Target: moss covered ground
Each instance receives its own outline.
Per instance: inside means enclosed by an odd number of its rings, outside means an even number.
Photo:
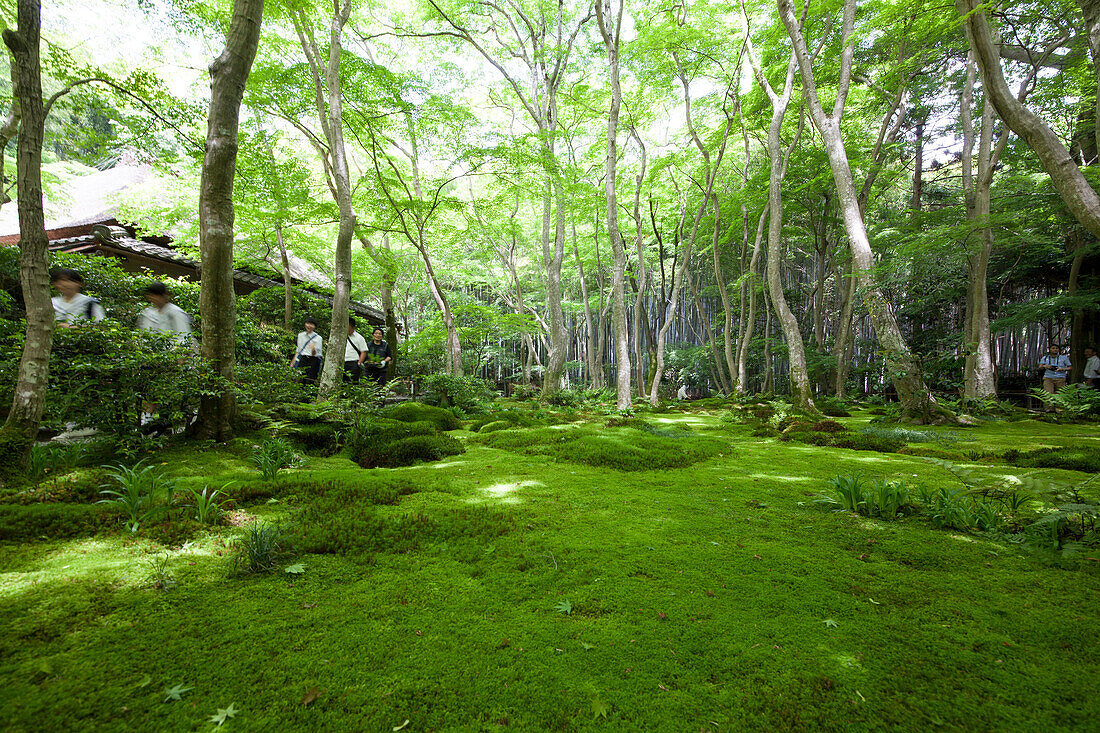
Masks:
[[[752,437],[750,427],[723,425],[716,410],[647,416],[651,428],[608,427],[605,418],[557,426],[450,432],[467,447],[463,454],[405,468],[364,470],[346,457],[316,457],[265,486],[248,460],[249,438],[217,450],[179,447],[156,457],[179,487],[223,486],[241,499],[222,526],[135,534],[100,520],[67,532],[0,542],[0,728],[11,730],[210,731],[212,716],[233,706],[222,728],[243,731],[503,731],[971,730],[1044,731],[1095,729],[1100,714],[1100,552],[1092,548],[1066,558],[997,537],[936,529],[920,516],[886,522],[821,510],[810,499],[839,473],[946,485],[955,480],[946,469],[915,456],[849,450]],[[1021,421],[966,429],[949,449],[984,451],[1100,445],[1100,427]],[[232,562],[234,539],[255,521],[283,524],[291,551],[270,574],[240,575]],[[991,462],[967,466],[977,471],[1081,481],[1085,473]],[[639,467],[632,451],[663,436],[660,471]],[[154,588],[156,558],[176,583],[167,591]],[[545,431],[567,434],[575,450],[558,450]],[[9,527],[26,506],[4,505]],[[840,421],[854,430],[868,421],[860,414]]]

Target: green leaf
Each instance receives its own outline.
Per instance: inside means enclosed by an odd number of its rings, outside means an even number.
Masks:
[[[595,645],[590,643],[585,642],[581,641],[583,642],[580,642],[583,649],[588,650],[595,648]]]
[[[285,568],[285,572],[291,574],[300,574],[304,573],[306,569],[304,564],[299,563],[297,564],[291,565]]]
[[[573,609],[573,604],[567,599],[559,602],[554,606],[554,610],[562,614],[566,614],[567,615],[571,613]]]
[[[182,694],[194,688],[190,687],[185,687],[181,684],[178,684],[171,688],[166,688],[165,692],[166,696],[164,702],[166,703],[170,701],[178,701],[182,699]]]
[[[147,687],[151,683],[152,679],[151,675],[147,674],[143,676],[141,681],[134,686],[141,688]]]
[[[823,622],[827,628],[836,628],[839,626],[838,622],[830,618],[823,619]]]
[[[592,702],[591,706],[594,718],[602,718],[607,719],[609,711],[607,704],[599,698],[595,698]]]
[[[233,703],[232,703],[225,709],[218,709],[217,713],[216,713],[209,718],[209,722],[216,723],[219,728],[222,725],[230,718],[235,716],[237,712]]]

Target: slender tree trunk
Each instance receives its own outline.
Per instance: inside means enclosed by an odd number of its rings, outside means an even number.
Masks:
[[[720,204],[717,196],[712,196],[711,200],[714,208],[714,223],[712,235],[712,245],[713,265],[716,284],[719,294],[723,312],[722,334],[723,342],[722,357],[719,369],[723,391],[727,394],[732,393],[733,389],[732,381],[735,374],[735,366],[731,333],[732,315],[729,296],[719,253],[721,213]]]
[[[919,423],[951,419],[949,412],[940,407],[925,383],[920,365],[909,349],[891,307],[873,277],[874,258],[866,231],[843,140],[841,122],[851,75],[851,66],[854,49],[850,41],[855,23],[855,0],[844,0],[844,10],[840,85],[833,111],[827,116],[819,100],[809,53],[790,0],[778,0],[780,16],[791,38],[802,75],[804,95],[815,124],[822,136],[838,193],[841,213],[847,230],[855,269],[864,294],[863,298],[884,351],[887,369],[899,397],[905,418]]]
[[[235,368],[236,308],[233,275],[234,208],[232,198],[238,146],[239,111],[247,80],[258,47],[264,0],[236,0],[224,51],[210,67],[211,87],[208,128],[199,199],[199,233],[202,268],[199,305],[202,323],[202,354],[223,378],[232,382]],[[198,418],[198,436],[224,441],[231,439],[236,410],[235,392],[228,390],[223,393],[202,398]]]
[[[644,242],[644,224],[640,207],[640,198],[646,170],[646,149],[635,128],[631,127],[631,135],[638,145],[640,156],[639,169],[635,179],[635,193],[633,203],[633,215],[635,226],[635,250],[637,261],[636,276],[634,281],[635,299],[634,321],[635,357],[638,393],[640,397],[645,397],[645,373],[643,363],[643,342],[651,348],[652,344],[651,330],[645,307],[645,298],[648,282]]]
[[[49,366],[55,320],[50,298],[47,254],[48,244],[42,201],[41,162],[45,116],[42,97],[40,57],[40,5],[38,0],[17,0],[17,30],[3,29],[3,40],[12,55],[12,78],[15,97],[22,115],[17,146],[17,201],[20,237],[20,281],[26,309],[26,337],[18,371],[11,409],[0,433],[0,480],[18,476],[27,464],[42,418],[48,384]]]
[[[276,239],[280,254],[284,284],[284,328],[288,330],[292,330],[293,305],[293,293],[291,281],[289,254],[285,245],[282,227],[277,225],[276,230]]]
[[[342,51],[342,32],[351,12],[350,0],[335,6],[329,29],[329,45],[327,62],[322,71],[320,49],[308,25],[310,19],[302,9],[296,10],[292,16],[297,33],[311,71],[315,95],[315,106],[327,141],[326,168],[331,178],[330,184],[339,212],[339,223],[334,258],[334,295],[329,338],[325,348],[325,360],[320,379],[318,399],[326,399],[334,392],[343,366],[349,319],[351,276],[351,243],[355,233],[356,218],[351,199],[351,186],[342,121],[342,90],[339,64]]]
[[[758,264],[764,239],[764,226],[769,214],[770,206],[766,204],[758,220],[752,254],[748,267],[743,277],[743,287],[748,288],[748,309],[744,316],[744,326],[739,340],[737,358],[737,376],[735,386],[735,390],[740,393],[748,392],[748,354],[755,327],[758,293]]]
[[[994,42],[981,0],[956,0],[956,8],[965,18],[964,27],[980,69],[984,88],[999,116],[1036,154],[1059,194],[1074,217],[1095,237],[1100,239],[1100,197],[1089,183],[1056,133],[1012,94],[1003,76],[998,49]]]
[[[616,186],[618,150],[618,125],[621,100],[619,61],[619,37],[625,0],[620,0],[617,17],[613,19],[607,16],[603,0],[598,0],[595,5],[597,20],[608,56],[610,81],[612,94],[607,126],[607,149],[605,169],[605,200],[608,232],[613,254],[612,287],[612,326],[614,331],[616,363],[616,403],[619,410],[629,409],[631,403],[631,365],[624,290],[626,263],[626,255],[618,225],[618,211]]]
[[[856,287],[857,279],[851,271],[851,267],[846,265],[840,289],[841,295],[840,313],[832,353],[836,361],[836,367],[834,385],[834,393],[838,399],[846,399],[847,378],[850,372],[850,353],[852,349],[852,332],[854,307],[856,299]],[[840,271],[838,267],[838,276]]]

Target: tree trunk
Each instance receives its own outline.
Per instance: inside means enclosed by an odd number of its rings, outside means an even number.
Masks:
[[[327,143],[325,167],[330,176],[330,186],[340,215],[334,258],[334,290],[329,339],[325,347],[325,359],[319,382],[318,400],[327,399],[335,390],[343,366],[349,319],[351,275],[351,243],[355,233],[356,219],[351,200],[351,188],[342,121],[342,91],[339,64],[342,51],[342,33],[351,11],[350,0],[341,7],[335,6],[329,29],[329,45],[327,62],[322,72],[320,49],[308,25],[310,19],[302,8],[295,10],[292,19],[311,72],[315,96],[314,101]]]
[[[292,331],[293,303],[289,256],[285,243],[283,235],[282,226],[276,227],[276,239],[280,254],[283,272],[284,286],[284,328]]]
[[[200,186],[199,209],[201,276],[199,307],[202,324],[202,355],[224,379],[232,382],[235,368],[236,305],[233,274],[234,209],[232,197],[238,146],[239,111],[249,73],[257,51],[264,0],[236,0],[224,51],[211,65],[211,97],[205,155]],[[201,398],[198,420],[198,436],[219,441],[230,440],[236,411],[235,392],[228,390],[223,393]]]
[[[757,271],[759,258],[764,240],[764,226],[770,210],[770,206],[766,204],[758,220],[752,254],[746,271],[742,277],[742,287],[748,289],[748,309],[744,316],[744,325],[739,340],[737,358],[737,375],[734,389],[739,393],[745,393],[748,389],[748,354],[755,327],[757,307],[758,289]]]
[[[988,22],[980,0],[956,0],[956,7],[965,19],[964,27],[980,69],[984,88],[998,114],[1013,131],[1035,152],[1057,191],[1074,217],[1095,237],[1100,239],[1100,197],[1091,186],[1057,135],[1036,115],[1012,95],[1003,76],[998,49],[993,42]]]
[[[789,0],[778,0],[780,15],[792,41],[803,81],[803,93],[815,124],[822,136],[837,189],[841,212],[849,238],[855,271],[864,294],[863,298],[884,352],[888,372],[900,399],[904,418],[918,422],[936,422],[951,418],[950,413],[939,406],[924,381],[920,365],[908,348],[891,307],[873,277],[874,258],[866,231],[842,136],[841,121],[851,76],[851,64],[854,51],[851,40],[855,19],[855,0],[845,0],[842,37],[842,51],[839,89],[832,114],[826,115],[818,97],[811,61],[799,23]]]
[[[17,146],[17,201],[20,237],[20,280],[27,314],[26,337],[18,371],[11,409],[0,433],[0,478],[17,477],[26,466],[41,422],[48,384],[49,366],[55,320],[50,298],[48,264],[48,237],[45,229],[42,199],[41,161],[45,116],[42,97],[40,57],[40,6],[38,0],[19,0],[17,10],[17,30],[3,29],[3,40],[12,55],[12,81],[22,117]]]
[[[853,314],[856,297],[856,277],[850,271],[850,267],[846,266],[842,286],[840,287],[841,295],[840,313],[832,353],[836,361],[836,367],[834,385],[835,396],[839,399],[845,399],[847,378],[850,372],[850,356],[852,349]]]
[[[616,362],[616,403],[619,410],[627,410],[631,404],[631,363],[626,315],[624,286],[626,265],[626,255],[618,225],[618,213],[616,185],[618,150],[617,138],[621,96],[619,62],[619,37],[625,0],[620,0],[617,17],[613,19],[607,16],[603,0],[598,0],[595,5],[597,20],[608,56],[611,87],[611,99],[607,127],[607,151],[605,167],[605,199],[608,233],[613,253],[612,288],[612,327],[614,331]]]

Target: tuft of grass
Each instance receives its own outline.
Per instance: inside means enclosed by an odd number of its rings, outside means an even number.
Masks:
[[[280,470],[301,465],[303,459],[288,442],[280,438],[269,438],[262,443],[258,449],[251,455],[250,460],[260,472],[265,481],[274,481]]]
[[[262,573],[274,569],[285,555],[283,530],[279,524],[257,521],[245,527],[243,534],[237,540],[237,553],[235,559],[235,564],[238,571],[244,573]]]

